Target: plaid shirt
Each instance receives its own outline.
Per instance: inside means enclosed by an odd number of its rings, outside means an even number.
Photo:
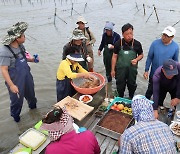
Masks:
[[[177,153],[176,151],[175,144],[172,133],[167,125],[157,120],[152,120],[154,121],[144,122],[139,122],[133,126],[124,131],[124,132],[121,137],[121,141],[120,150],[119,154],[166,154],[173,154]]]

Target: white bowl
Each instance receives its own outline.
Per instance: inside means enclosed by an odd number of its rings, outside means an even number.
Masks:
[[[94,98],[90,95],[82,95],[79,97],[79,101],[80,101],[86,104],[92,101],[93,99]],[[89,101],[85,101],[87,102],[83,101],[84,96],[85,97],[89,97]]]
[[[178,111],[176,112],[177,118],[179,118],[180,120],[180,111]]]

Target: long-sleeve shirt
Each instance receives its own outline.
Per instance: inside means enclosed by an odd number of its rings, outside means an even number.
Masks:
[[[60,80],[64,80],[66,76],[67,77],[71,79],[73,79],[77,77],[77,73],[76,73],[72,71],[76,71],[77,69],[78,73],[86,73],[87,71],[77,62],[74,64],[72,64],[67,58],[64,60],[62,60],[57,71],[57,79]]]
[[[105,33],[103,34],[100,46],[99,45],[99,50],[102,51],[105,46],[106,45],[110,44],[114,45],[116,41],[118,41],[120,39],[120,35],[118,33],[114,32],[113,32],[112,36],[109,36]]]
[[[179,98],[180,100],[180,63],[177,63],[178,73],[178,75],[176,75],[171,79],[167,79],[162,71],[162,66],[159,67],[155,72],[153,76],[153,98],[154,104],[153,102],[153,107],[155,110],[158,108],[159,94],[159,93],[162,87],[164,89],[167,91],[173,90],[173,89],[177,88],[176,91],[176,98]]]
[[[120,149],[119,154],[176,154],[176,151],[174,139],[172,133],[169,128],[166,124],[157,120],[153,120],[155,121],[151,121],[145,122],[141,121],[127,129],[124,132],[121,136],[120,143]]]
[[[47,146],[45,154],[100,154],[100,148],[96,139],[92,132],[90,132],[89,130],[81,133],[76,133],[75,131],[71,131],[71,132],[66,134],[62,136],[61,137],[59,141],[56,141],[51,143]]]
[[[153,42],[150,47],[146,62],[145,68],[145,72],[148,72],[151,65],[151,69],[149,77],[150,76],[152,78],[155,71],[159,66],[163,65],[163,62],[168,59],[173,59],[174,61],[178,61],[179,49],[179,47],[177,43],[172,40],[172,41],[169,45],[165,45],[162,41],[162,39],[160,39],[153,41]]]
[[[93,33],[92,32],[89,28],[90,27],[84,27],[86,28],[82,31],[85,37],[87,38],[87,42],[92,45],[93,44],[97,41],[96,40]],[[89,30],[89,34],[88,32]]]

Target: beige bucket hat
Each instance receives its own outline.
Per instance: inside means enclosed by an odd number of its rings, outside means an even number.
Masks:
[[[81,22],[85,24],[87,24],[88,23],[83,16],[79,16],[76,23],[77,25],[80,21]]]

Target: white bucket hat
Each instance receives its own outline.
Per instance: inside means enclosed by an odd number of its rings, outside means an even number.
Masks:
[[[69,59],[77,62],[84,61],[84,57],[83,59],[82,54],[77,53],[73,54],[70,54],[65,57]]]

